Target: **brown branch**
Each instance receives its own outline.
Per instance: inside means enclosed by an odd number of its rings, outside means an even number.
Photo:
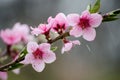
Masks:
[[[9,71],[8,70],[11,66],[16,64],[17,63],[22,62],[20,61],[24,60],[24,57],[21,57],[19,58],[13,62],[11,62],[7,64],[0,67],[0,71],[7,72],[5,71]],[[50,41],[47,42],[51,44],[59,40],[64,38],[65,37],[69,36],[69,32],[67,32],[63,34]],[[25,49],[25,48],[19,53],[21,54]]]
[[[67,32],[59,36],[52,40],[48,41],[48,43],[52,44],[52,43],[64,38],[65,37],[69,36],[69,32]]]

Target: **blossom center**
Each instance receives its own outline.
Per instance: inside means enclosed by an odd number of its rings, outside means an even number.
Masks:
[[[55,30],[60,34],[62,34],[65,29],[65,24],[59,25],[61,24],[56,24],[56,27],[54,27],[54,31]]]
[[[13,41],[14,39],[14,37],[12,36],[7,37],[9,38],[9,40]]]
[[[80,21],[78,25],[83,29],[90,27],[89,20],[89,19],[84,18],[80,18]]]
[[[43,55],[43,53],[38,47],[35,52],[33,52],[34,57],[37,58],[42,59]]]

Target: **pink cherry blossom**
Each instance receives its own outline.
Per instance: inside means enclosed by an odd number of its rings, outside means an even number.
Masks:
[[[31,26],[32,32],[31,33],[35,35],[42,34],[49,35],[49,33],[51,26],[50,26],[47,24],[41,24],[36,28],[32,28]]]
[[[51,45],[47,43],[43,43],[39,45],[35,42],[29,42],[27,45],[27,49],[28,53],[25,57],[25,59],[20,63],[27,64],[32,64],[32,67],[38,72],[44,71],[43,70],[45,67],[45,63],[51,63],[55,61],[56,59],[55,53],[54,52],[50,50]]]
[[[5,29],[7,30],[2,30],[0,35],[2,39],[6,44],[10,45],[18,43],[21,39],[21,36],[19,35],[20,34],[15,31],[11,29]]]
[[[48,18],[48,22],[51,26],[52,27],[52,31],[57,32],[60,34],[64,32],[67,28],[68,26],[68,22],[66,16],[62,13],[58,13],[60,14],[57,14],[55,18],[50,17]]]
[[[80,44],[79,40],[75,40],[73,41],[65,41],[64,46],[62,48],[62,54],[65,52],[67,52],[71,50],[73,46],[77,45],[81,45]]]
[[[21,37],[21,40],[27,42],[29,38],[29,34],[30,36],[29,32],[30,30],[27,24],[23,24],[17,23],[13,26],[13,30],[17,32]]]
[[[87,11],[82,12],[81,16],[78,15],[80,14],[69,14],[67,17],[68,21],[70,26],[73,26],[72,30],[70,30],[70,35],[77,37],[80,37],[82,35],[84,36],[82,37],[88,41],[91,41],[95,39],[96,33],[95,29],[93,29],[97,27],[101,24],[102,20],[102,16],[100,14],[96,13],[90,14],[90,12],[86,10]]]
[[[0,80],[7,80],[8,77],[7,72],[0,72]]]

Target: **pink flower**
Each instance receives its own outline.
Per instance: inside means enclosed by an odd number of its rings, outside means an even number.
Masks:
[[[7,72],[0,72],[0,80],[7,80],[8,77]]]
[[[72,41],[66,41],[64,42],[64,46],[62,48],[62,54],[65,52],[67,52],[71,50],[73,46],[77,45],[81,45],[80,44],[79,40],[76,40]]]
[[[35,35],[42,34],[49,35],[49,32],[51,27],[47,24],[41,24],[36,28],[32,28],[31,26],[32,32],[31,33]]]
[[[27,45],[27,49],[28,53],[25,57],[24,61],[21,62],[24,64],[32,64],[32,67],[38,72],[44,71],[43,70],[45,67],[45,63],[51,63],[55,61],[56,59],[55,53],[54,52],[50,50],[51,45],[47,43],[43,43],[39,45],[35,42],[29,42]]]
[[[26,42],[28,41],[29,32],[30,30],[28,26],[29,25],[24,24],[16,23],[13,28],[13,30],[17,32],[21,37],[21,41],[22,40]]]
[[[95,39],[96,33],[95,29],[93,29],[97,27],[101,24],[102,20],[102,16],[100,14],[96,13],[90,14],[90,12],[86,10],[87,11],[82,12],[82,15],[80,16],[77,14],[69,14],[67,17],[69,24],[69,25],[73,26],[72,30],[70,31],[70,35],[77,37],[80,37],[82,35],[84,36],[82,37],[88,41],[91,41]]]
[[[2,30],[0,35],[2,39],[6,44],[10,45],[18,43],[21,39],[21,37],[16,31],[9,29],[5,29],[7,30]]]
[[[58,13],[60,14],[57,14],[55,18],[50,17],[48,18],[48,22],[51,26],[53,31],[58,32],[60,34],[64,32],[67,28],[68,26],[68,22],[66,16],[62,13]]]

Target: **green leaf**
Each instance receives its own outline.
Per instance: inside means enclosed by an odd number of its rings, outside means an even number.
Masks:
[[[114,21],[120,18],[110,17],[106,17],[108,18],[104,18],[102,22]]]
[[[17,63],[13,65],[11,65],[8,69],[8,71],[10,71],[21,67],[25,64]]]
[[[120,19],[116,17],[119,13],[120,15],[120,9],[119,9],[112,11],[104,15],[103,16],[103,22],[113,21],[118,19]]]
[[[90,9],[89,8],[90,13],[95,13],[99,11],[100,7],[100,0],[97,0],[93,7]]]
[[[28,53],[26,48],[24,48],[20,55],[20,57],[23,57]]]
[[[116,15],[120,14],[120,9],[118,9],[113,11],[112,11],[108,13],[106,13],[110,16],[118,16]]]
[[[57,49],[56,45],[55,47],[51,47],[52,52],[53,51],[56,51]]]

